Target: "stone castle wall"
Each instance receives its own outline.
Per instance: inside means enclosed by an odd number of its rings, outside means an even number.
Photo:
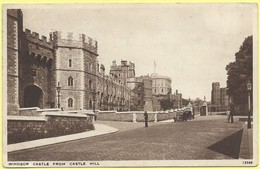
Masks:
[[[56,31],[51,33],[49,38],[40,35],[27,29],[23,33],[23,20],[21,10],[9,10],[8,15],[8,58],[8,94],[8,113],[15,109],[16,113],[19,107],[26,107],[27,99],[29,94],[24,91],[29,87],[35,87],[41,91],[42,97],[37,105],[33,105],[33,107],[50,108],[57,107],[58,97],[57,87],[59,83],[61,88],[60,95],[60,105],[64,110],[81,109],[93,109],[94,101],[97,109],[113,109],[123,111],[129,109],[130,89],[125,85],[120,84],[118,79],[99,73],[99,65],[97,61],[98,53],[98,45],[97,41],[82,34],[65,33]],[[73,98],[73,106],[68,108],[68,99]],[[69,77],[73,77],[73,85],[69,87],[68,82]],[[129,66],[134,74],[134,64],[130,62]],[[18,49],[18,44],[20,45]]]
[[[7,92],[8,114],[16,114],[19,107],[19,59],[21,51],[19,44],[21,43],[21,31],[23,27],[22,22],[22,15],[21,10],[20,10],[11,9],[7,10],[7,62],[7,87],[8,85]]]
[[[91,116],[81,115],[73,115],[51,114],[47,114],[43,117],[37,117],[15,116],[9,116],[7,125],[8,139],[8,144],[16,143],[21,142],[39,139],[53,137],[83,132],[95,129],[94,128],[92,118]]]

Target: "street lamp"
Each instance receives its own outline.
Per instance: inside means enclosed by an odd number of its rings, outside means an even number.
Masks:
[[[250,105],[250,94],[252,87],[250,80],[249,79],[247,83],[248,97],[248,123],[247,127],[250,128],[251,128],[251,117],[249,116],[251,116],[250,112],[251,114]]]
[[[58,96],[58,100],[57,107],[60,108],[60,92],[61,88],[59,84],[61,83],[59,82],[58,81],[58,86],[56,87],[57,89]]]
[[[94,117],[96,121],[96,119],[95,106],[96,98],[96,94],[97,94],[94,90],[93,93],[93,110],[95,117]]]

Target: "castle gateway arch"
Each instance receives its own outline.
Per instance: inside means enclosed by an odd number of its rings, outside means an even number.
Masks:
[[[37,86],[38,85],[28,85],[24,90],[24,107],[36,107],[43,108],[43,93],[42,89]]]

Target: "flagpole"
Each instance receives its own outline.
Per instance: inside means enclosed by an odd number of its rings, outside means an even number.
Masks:
[[[154,59],[154,61],[154,72],[155,74],[155,70],[156,64]]]

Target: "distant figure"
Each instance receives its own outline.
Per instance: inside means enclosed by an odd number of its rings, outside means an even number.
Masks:
[[[229,111],[228,122],[234,123],[233,122],[234,108],[234,106],[229,107],[231,108],[230,113]]]
[[[226,114],[228,118],[227,117],[228,124],[230,120],[230,111],[226,111]]]
[[[144,113],[145,125],[145,127],[148,127],[148,114],[146,110]]]
[[[177,117],[175,115],[173,118],[174,123],[175,122],[177,122]]]
[[[61,111],[64,111],[63,107],[61,107]]]
[[[234,110],[231,110],[229,115],[230,119],[230,122],[233,123],[233,120]]]

